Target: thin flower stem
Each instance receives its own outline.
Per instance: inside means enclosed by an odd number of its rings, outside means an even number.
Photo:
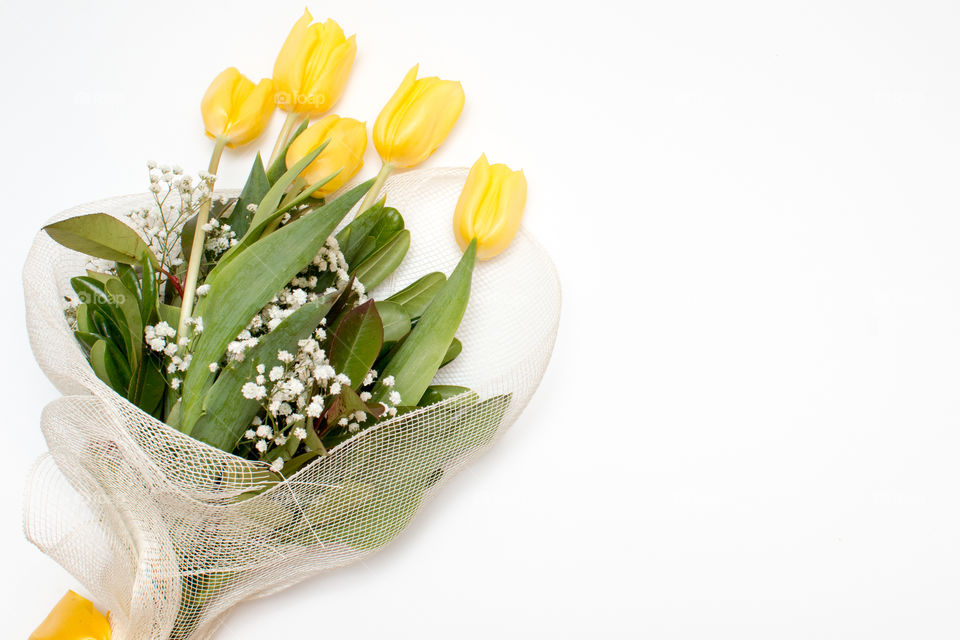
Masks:
[[[203,258],[203,250],[205,238],[205,227],[208,221],[213,197],[213,187],[222,154],[227,142],[225,138],[219,136],[216,140],[208,171],[212,176],[209,195],[201,205],[198,211],[187,272],[185,277],[183,294],[177,332],[177,339],[184,337],[187,320],[191,317],[201,262]]]
[[[288,112],[270,157],[266,166],[269,168],[274,162],[281,151],[288,141],[291,134],[301,122],[304,116],[292,111]]]
[[[392,164],[384,162],[374,181],[374,183],[366,194],[355,216],[358,216],[365,211],[376,202],[377,197],[383,186],[386,180],[394,168]]]

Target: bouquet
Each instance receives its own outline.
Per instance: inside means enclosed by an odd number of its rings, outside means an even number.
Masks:
[[[357,560],[392,540],[454,471],[480,453],[519,415],[540,380],[552,350],[559,314],[559,286],[548,256],[519,226],[527,194],[524,174],[481,157],[470,170],[411,170],[436,151],[458,119],[465,100],[459,83],[409,72],[374,122],[373,139],[383,165],[374,178],[359,182],[368,131],[361,121],[327,113],[344,88],[357,47],[333,20],[315,24],[307,11],[292,30],[278,56],[272,77],[256,84],[231,67],[216,77],[201,102],[204,125],[215,146],[207,170],[192,176],[178,167],[148,163],[150,192],[81,206],[55,217],[37,237],[24,270],[29,331],[36,358],[65,396],[45,408],[41,423],[51,451],[36,465],[27,498],[27,537],[74,574],[110,612],[109,623],[76,594],[68,594],[33,637],[50,638],[71,625],[84,625],[89,637],[165,640],[210,638],[232,605],[284,588],[320,571]],[[240,191],[216,190],[216,173],[226,151],[258,139],[277,106],[287,115],[267,162],[258,154]]]

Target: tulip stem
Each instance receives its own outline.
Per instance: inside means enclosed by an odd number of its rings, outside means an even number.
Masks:
[[[355,217],[366,210],[376,202],[377,197],[383,186],[386,180],[394,168],[392,164],[384,162],[374,181],[373,185],[369,189],[356,213]]]
[[[177,331],[177,339],[184,337],[187,322],[191,316],[199,276],[200,264],[203,260],[205,233],[213,198],[213,188],[221,157],[228,140],[223,137],[217,137],[207,172],[212,176],[210,180],[210,195],[203,201],[198,212],[190,253],[188,268],[183,285],[182,301]]]
[[[280,152],[286,144],[291,134],[300,123],[303,115],[292,111],[287,113],[286,117],[266,167],[272,166]]]

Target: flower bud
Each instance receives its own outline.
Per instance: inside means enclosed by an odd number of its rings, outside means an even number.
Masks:
[[[256,85],[242,74],[233,66],[218,74],[207,90],[201,102],[201,110],[207,134],[214,138],[221,137],[227,140],[227,146],[234,147],[246,144],[257,138],[267,125],[274,108],[273,82],[269,79],[263,79]]]
[[[448,135],[456,122],[464,106],[464,94],[461,83],[432,77],[417,79],[418,64],[408,72],[400,86],[380,113],[375,123],[373,137],[377,151],[384,162],[399,168],[408,168],[420,163],[432,154]]]
[[[488,260],[506,249],[518,231],[526,200],[526,180],[522,170],[514,171],[503,164],[490,165],[482,154],[470,171],[456,206],[454,217],[454,233],[460,247],[465,250],[472,239],[477,239],[477,259]]]
[[[310,185],[340,170],[337,175],[314,193],[316,197],[326,196],[336,191],[354,176],[363,165],[363,157],[367,142],[366,124],[351,118],[342,118],[334,114],[329,114],[311,125],[292,141],[285,158],[288,169],[327,140],[328,144],[315,160],[309,164],[302,174]]]
[[[356,52],[355,34],[347,39],[338,23],[331,19],[323,23],[310,24],[313,19],[308,9],[293,27],[279,53],[274,66],[273,77],[277,90],[277,103],[282,110],[312,115],[317,115],[329,110],[341,95],[352,67]]]

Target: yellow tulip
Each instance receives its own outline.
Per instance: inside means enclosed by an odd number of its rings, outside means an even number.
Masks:
[[[29,640],[110,640],[111,630],[107,618],[98,612],[91,602],[72,591],[68,591],[37,629],[30,635]]]
[[[408,72],[400,86],[380,113],[374,125],[373,137],[376,148],[384,163],[400,168],[407,168],[419,164],[433,153],[448,135],[456,122],[464,106],[464,94],[461,83],[432,77],[417,79],[418,64]]]
[[[286,155],[286,164],[289,168],[325,141],[330,141],[317,158],[301,174],[311,185],[336,172],[340,171],[335,177],[314,193],[316,197],[326,196],[336,191],[358,172],[363,165],[363,156],[366,149],[367,139],[366,123],[350,118],[342,118],[334,114],[329,114],[311,125],[292,141]]]
[[[262,79],[257,85],[240,73],[236,68],[230,67],[219,74],[212,82],[202,99],[201,109],[207,134],[214,138],[222,138],[230,148],[240,146],[250,142],[260,135],[268,123],[274,107],[274,93],[273,82],[269,79]]]
[[[311,24],[313,19],[308,9],[304,14],[293,27],[279,53],[274,66],[273,79],[278,90],[277,100],[279,107],[285,111],[317,115],[331,108],[342,92],[350,72],[356,53],[355,34],[346,39],[342,29],[332,18],[323,23]]]
[[[454,234],[461,249],[465,250],[473,238],[477,240],[477,259],[488,260],[506,249],[518,231],[526,200],[527,183],[522,170],[514,171],[503,164],[490,165],[485,155],[481,155],[470,171],[456,206],[454,218]]]

